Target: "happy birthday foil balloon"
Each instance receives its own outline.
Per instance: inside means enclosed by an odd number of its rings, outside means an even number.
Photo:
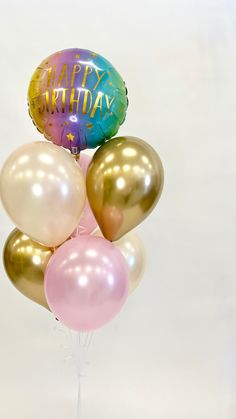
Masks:
[[[87,171],[87,195],[93,212],[104,237],[112,241],[118,240],[122,236],[144,220],[150,213],[158,202],[163,186],[164,173],[161,161],[157,153],[151,146],[141,139],[134,137],[118,137],[106,143],[99,148],[94,155]]]
[[[44,292],[44,273],[47,265],[53,253],[52,249],[39,244],[17,229],[14,229],[9,236],[6,241],[3,253],[3,258],[6,272],[10,280],[17,290],[27,297],[48,309],[49,309]]]
[[[56,144],[71,150],[72,154],[77,154],[83,149],[96,147],[115,135],[125,118],[128,103],[127,96],[127,91],[123,80],[111,63],[101,56],[88,50],[74,48],[61,51],[53,54],[47,58],[38,66],[31,79],[28,91],[28,102],[30,115],[38,130],[43,133],[46,138]]]

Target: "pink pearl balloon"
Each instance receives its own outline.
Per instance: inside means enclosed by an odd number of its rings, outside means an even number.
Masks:
[[[70,240],[64,243],[61,247],[57,249],[51,258],[45,273],[45,293],[48,304],[51,310],[57,318],[68,327],[77,331],[88,331],[96,329],[102,326],[113,318],[121,309],[128,295],[129,281],[128,267],[124,258],[119,250],[109,241],[101,237],[84,235]]]
[[[98,226],[97,222],[90,207],[90,205],[88,199],[86,199],[86,201],[84,209],[78,225],[77,227],[72,234],[71,237],[76,237],[79,235],[90,234],[95,231],[95,230]],[[83,153],[80,153],[80,157],[79,158],[78,163],[81,169],[85,179],[86,179],[86,175],[89,164],[92,158],[88,155]]]

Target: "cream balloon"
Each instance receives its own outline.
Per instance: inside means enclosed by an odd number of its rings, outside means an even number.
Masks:
[[[144,246],[140,238],[136,234],[132,233],[128,233],[118,240],[113,243],[121,252],[125,259],[127,263],[129,270],[130,275],[129,292],[133,292],[138,286],[142,280],[145,269],[146,256]]]
[[[132,232],[129,232],[120,239],[112,243],[121,251],[121,252],[125,259],[128,266],[130,283],[129,284],[129,293],[131,293],[137,288],[141,281],[145,270],[146,260],[146,254],[144,246],[142,241],[139,236]],[[94,234],[99,236],[103,236],[101,231],[97,230]]]
[[[81,169],[72,156],[65,150],[51,143],[39,142],[34,142],[22,146],[13,152],[7,160],[2,168],[0,181],[0,191],[3,204],[7,213],[18,228],[32,239],[48,247],[56,247],[65,241],[71,234],[77,226],[85,204],[86,190],[85,183]]]

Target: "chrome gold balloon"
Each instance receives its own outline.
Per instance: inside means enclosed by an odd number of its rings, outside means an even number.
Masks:
[[[3,258],[6,272],[13,285],[25,296],[48,309],[49,309],[44,292],[44,272],[49,261],[53,253],[53,249],[43,246],[32,240],[26,235],[17,229],[14,229],[9,236],[6,241],[3,253]]]
[[[118,137],[111,140],[100,147],[94,155],[87,172],[87,192],[90,205],[105,238],[113,241],[118,239],[144,220],[150,213],[157,203],[162,191],[164,175],[162,163],[156,151],[148,144],[139,138],[133,137]]]

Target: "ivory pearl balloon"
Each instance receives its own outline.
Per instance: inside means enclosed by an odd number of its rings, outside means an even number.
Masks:
[[[130,278],[129,283],[129,293],[133,292],[137,288],[141,281],[144,273],[145,267],[145,262],[146,258],[145,251],[143,243],[139,237],[133,232],[129,232],[129,233],[125,235],[120,239],[114,242],[114,245],[120,250],[126,261],[129,269]]]
[[[80,168],[71,155],[61,148],[51,143],[41,142],[35,142],[24,145],[13,152],[5,163],[2,169],[0,181],[0,189],[2,201],[6,211],[16,226],[34,240],[50,247],[55,247],[59,245],[63,242],[70,236],[77,225],[84,207],[86,194],[85,182]]]
[[[144,246],[142,241],[137,234],[133,233],[134,232],[129,232],[120,239],[112,243],[119,249],[123,256],[127,264],[129,272],[129,293],[131,293],[137,288],[141,281],[145,270],[146,260],[146,254]],[[104,237],[100,229],[97,229],[94,233],[95,236]]]

